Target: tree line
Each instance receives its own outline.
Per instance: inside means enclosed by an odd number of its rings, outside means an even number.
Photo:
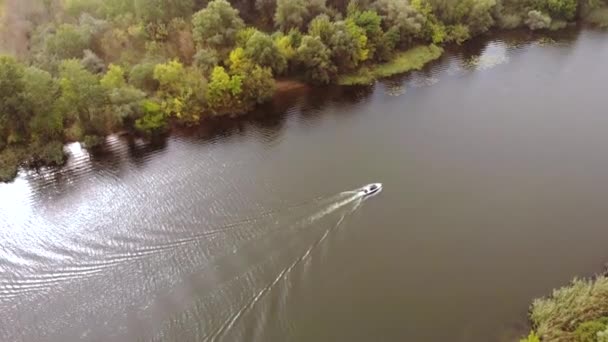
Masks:
[[[150,136],[165,131],[170,123],[193,125],[208,117],[243,113],[268,100],[274,94],[276,77],[295,78],[315,84],[328,84],[336,81],[338,75],[351,72],[365,65],[388,61],[398,52],[420,44],[462,43],[493,28],[559,29],[607,6],[604,0],[232,0],[0,0],[0,48],[5,54],[0,57],[0,164],[0,168],[15,170],[15,165],[25,162],[36,164],[60,164],[63,160],[62,144],[67,141],[82,141],[88,148],[100,144],[108,133],[126,129]]]

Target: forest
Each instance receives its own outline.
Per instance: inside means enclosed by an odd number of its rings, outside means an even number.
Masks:
[[[61,165],[65,159],[63,143],[80,141],[86,148],[96,148],[109,133],[124,131],[150,137],[166,132],[171,125],[197,125],[208,117],[244,114],[273,96],[277,79],[291,79],[318,85],[335,83],[379,63],[391,62],[421,64],[438,56],[441,44],[461,44],[471,38],[498,29],[558,30],[574,23],[586,23],[598,26],[608,25],[608,4],[603,0],[244,0],[0,0],[0,181],[8,181],[15,177],[19,166]]]

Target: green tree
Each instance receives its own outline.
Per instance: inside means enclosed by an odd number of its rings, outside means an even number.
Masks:
[[[362,11],[355,10],[349,13],[349,18],[358,26],[364,30],[365,35],[367,38],[367,47],[369,51],[369,58],[374,59],[379,45],[383,44],[383,31],[381,26],[382,22],[381,16],[373,10]]]
[[[367,48],[367,38],[364,30],[357,26],[352,19],[348,19],[345,21],[336,22],[336,33],[332,38],[329,46],[334,64],[342,71],[346,71],[354,69],[362,62],[368,59],[369,51]]]
[[[230,52],[229,57],[227,61],[228,67],[229,65],[231,73],[245,73],[251,68],[254,63],[250,58],[246,56],[244,48],[239,47]]]
[[[241,92],[239,98],[242,104],[242,111],[252,109],[256,104],[260,104],[271,98],[274,93],[275,87],[275,83],[271,69],[262,67],[258,65],[251,59],[247,56],[242,48],[237,48],[230,53],[229,63],[230,65],[230,74],[238,76],[241,80]]]
[[[277,35],[275,39],[275,43],[279,52],[287,62],[287,72],[291,71],[293,65],[293,61],[296,55],[296,50],[297,46],[293,39],[292,35],[285,35],[281,34]]]
[[[135,13],[140,20],[146,23],[167,23],[172,19],[178,17],[185,18],[191,16],[194,6],[194,0],[134,0],[133,5]]]
[[[158,64],[155,68],[154,73],[154,77],[159,83],[160,87],[160,91],[164,91],[171,92],[177,91],[183,86],[182,82],[186,75],[186,70],[182,63],[176,60],[172,60],[170,62],[162,64]]]
[[[2,142],[15,143],[23,141],[25,137],[29,120],[30,119],[25,96],[24,67],[13,58],[8,56],[0,56],[0,138],[2,138]]]
[[[145,93],[142,91],[128,84],[125,77],[125,71],[119,66],[111,64],[106,74],[100,79],[100,85],[106,89],[112,109],[112,113],[119,119],[120,123],[131,122],[140,116],[141,101],[145,98]]]
[[[275,25],[285,32],[291,29],[303,29],[306,24],[310,14],[309,11],[306,0],[277,0],[276,12],[274,17]]]
[[[194,59],[194,63],[206,76],[210,73],[215,66],[219,64],[219,58],[218,54],[215,50],[205,49],[201,49],[195,54]]]
[[[106,66],[102,59],[93,52],[87,49],[88,50],[84,50],[84,55],[81,61],[82,65],[89,71],[93,73],[97,74],[101,73],[105,71]]]
[[[243,111],[243,104],[240,98],[242,93],[242,77],[238,75],[230,76],[223,67],[217,65],[213,70],[207,92],[207,96],[206,96],[209,107],[213,114],[217,115],[236,114]]]
[[[151,100],[143,100],[141,107],[142,114],[141,118],[137,119],[135,123],[135,128],[140,132],[149,136],[160,134],[166,131],[167,127],[167,118],[161,109],[161,105]]]
[[[135,13],[135,2],[131,0],[132,1],[118,0],[102,0],[100,6],[101,4],[101,11],[105,16],[113,18],[122,15],[129,13]]]
[[[464,0],[456,2],[452,0],[427,0],[431,6],[436,17],[447,26],[459,25],[458,24],[467,26],[472,35],[477,35],[487,31],[494,23],[492,15],[492,11],[496,4],[496,0]]]
[[[340,71],[348,71],[358,66],[360,62],[365,61],[369,55],[369,51],[367,48],[367,37],[364,30],[357,25],[351,17],[345,21],[331,22],[327,15],[323,14],[313,19],[309,26],[309,34],[314,37],[318,37],[329,49],[331,53],[333,62]]]
[[[59,82],[61,94],[57,101],[60,109],[65,115],[67,119],[73,122],[76,121],[84,130],[84,137],[91,143],[100,141],[97,138],[106,134],[111,130],[115,123],[114,119],[111,114],[107,109],[106,104],[108,103],[106,90],[100,85],[97,76],[91,73],[84,68],[78,60],[73,59],[63,61],[60,66],[59,77]]]
[[[237,32],[236,39],[236,45],[239,47],[245,48],[245,47],[247,43],[253,35],[261,31],[253,27],[247,27],[243,29],[242,29]]]
[[[157,65],[154,71],[154,77],[159,83],[159,89],[156,96],[161,100],[161,108],[167,117],[173,116],[182,122],[188,124],[197,123],[201,118],[206,83],[201,73],[196,69],[186,69],[178,60],[174,60],[167,63]]]
[[[101,86],[105,87],[107,89],[120,88],[126,86],[125,73],[123,69],[119,65],[110,64],[109,68],[105,75],[101,78],[100,82]]]
[[[260,19],[263,23],[269,27],[272,27],[273,23],[273,17],[276,11],[277,5],[277,0],[255,0],[255,7],[259,14]]]
[[[102,5],[102,0],[63,0],[62,2],[65,12],[71,16],[76,17],[83,13],[99,14],[99,10],[101,9]]]
[[[27,102],[32,118],[30,122],[31,140],[36,143],[43,144],[46,142],[54,140],[60,140],[63,129],[63,115],[56,107],[55,101],[59,94],[59,85],[49,72],[33,67],[29,67],[25,69],[23,81],[25,86],[24,99]]]
[[[275,81],[271,69],[262,67],[256,64],[248,73],[246,76],[243,76],[242,87],[243,90],[242,95],[244,102],[250,106],[257,104],[261,104],[271,99],[275,91]]]
[[[302,37],[301,44],[297,50],[297,57],[298,63],[301,67],[306,78],[311,82],[325,84],[329,83],[335,78],[337,70],[331,59],[331,52],[319,37],[307,36]]]
[[[128,79],[130,84],[142,90],[149,92],[153,92],[157,90],[159,85],[157,80],[154,79],[154,75],[155,63],[148,62],[144,62],[134,66],[129,73]]]
[[[535,10],[528,11],[528,16],[524,23],[532,30],[545,29],[550,27],[552,20],[550,16],[539,11]]]
[[[319,37],[324,44],[329,45],[336,34],[337,29],[335,23],[332,22],[328,15],[322,14],[313,19],[309,25],[308,32],[310,36]]]
[[[383,25],[385,30],[396,29],[399,35],[399,39],[396,45],[409,45],[415,40],[423,37],[423,29],[426,23],[427,18],[415,8],[406,1],[396,0],[380,0],[376,2],[375,6],[379,14],[383,16]]]
[[[90,47],[91,36],[89,32],[77,26],[69,24],[62,24],[55,33],[49,36],[46,40],[46,54],[54,56],[59,59],[79,58],[83,56],[83,51]]]
[[[546,0],[546,8],[552,17],[567,20],[569,21],[574,19],[576,15],[578,4],[577,0]]]
[[[208,6],[195,14],[192,18],[194,39],[199,46],[210,48],[220,51],[224,51],[231,49],[234,45],[236,40],[237,32],[244,27],[244,22],[239,16],[239,12],[235,9],[225,0],[212,0]]]
[[[263,67],[268,67],[277,74],[280,74],[284,72],[287,66],[286,58],[282,55],[279,49],[271,37],[266,34],[256,31],[246,43],[245,52],[246,56],[252,60],[255,63]]]

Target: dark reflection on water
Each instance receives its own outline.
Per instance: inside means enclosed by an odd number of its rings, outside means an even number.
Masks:
[[[577,275],[592,274],[606,261],[608,182],[608,118],[605,114],[606,33],[573,28],[558,34],[512,32],[479,38],[461,47],[448,47],[444,56],[421,70],[363,87],[312,87],[291,91],[243,118],[212,120],[197,128],[180,129],[153,143],[125,135],[109,137],[102,148],[90,154],[77,144],[65,146],[71,157],[64,168],[23,171],[13,184],[0,184],[0,341],[143,340],[172,341],[493,341],[512,340],[526,329],[526,310],[531,300]],[[384,193],[365,202],[349,191],[370,182],[384,182]]]

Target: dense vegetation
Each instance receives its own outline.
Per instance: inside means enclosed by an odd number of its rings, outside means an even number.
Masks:
[[[314,84],[343,83],[366,83],[375,78],[419,67],[441,53],[440,43],[460,43],[494,28],[558,29],[570,22],[586,18],[599,25],[605,22],[607,0],[244,0],[0,0],[0,49],[6,55],[0,56],[0,180],[9,180],[16,174],[17,166],[25,164],[43,165],[63,163],[62,144],[66,141],[80,141],[91,148],[101,143],[107,133],[126,129],[150,136],[165,131],[170,123],[194,125],[206,117],[244,113],[273,95],[276,78],[297,78]]]
[[[531,332],[527,338],[520,341],[525,342],[553,341],[584,342],[608,342],[608,277],[601,276],[593,280],[575,280],[568,286],[555,290],[551,297],[534,300],[530,315],[535,331]]]

